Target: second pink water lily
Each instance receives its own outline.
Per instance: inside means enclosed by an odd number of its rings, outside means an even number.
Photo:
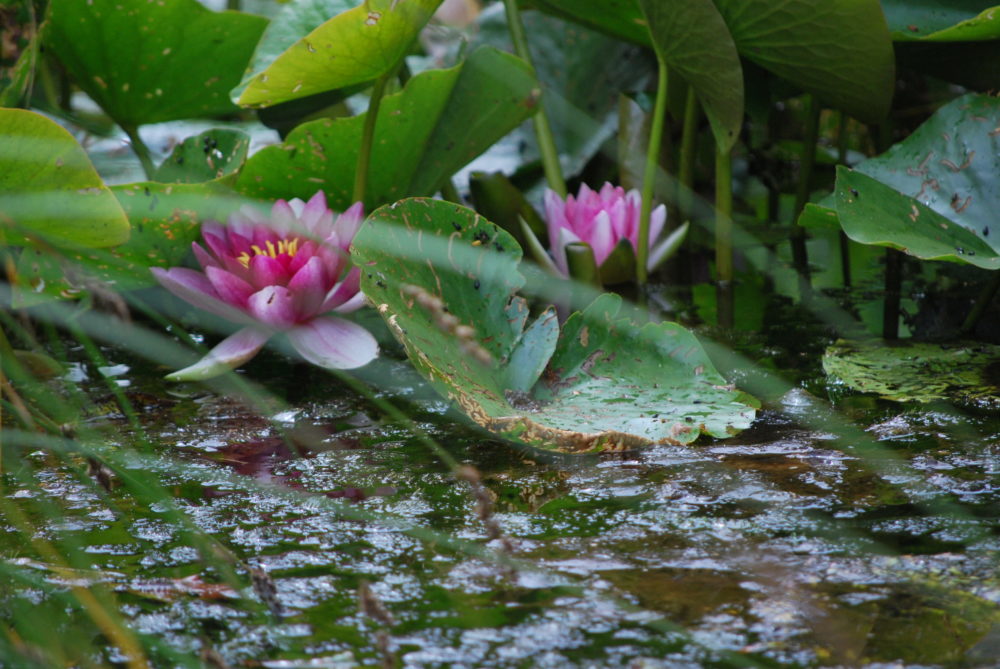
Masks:
[[[635,188],[626,192],[624,188],[606,182],[598,192],[582,184],[576,197],[570,195],[563,199],[556,192],[546,189],[544,197],[545,216],[552,257],[556,267],[563,276],[570,276],[565,247],[574,242],[585,242],[592,248],[598,268],[605,262],[622,239],[627,239],[634,250],[638,248],[641,195]],[[666,209],[662,204],[652,210],[650,217],[648,268],[653,270],[676,246],[680,241],[675,234],[661,240],[666,220]]]
[[[195,242],[191,247],[203,271],[184,268],[151,269],[157,280],[171,292],[200,308],[245,326],[212,349],[202,360],[167,377],[174,380],[207,379],[246,362],[276,333],[285,333],[293,348],[308,361],[329,369],[357,368],[374,359],[379,351],[374,337],[360,325],[328,313],[353,311],[363,305],[363,295],[359,292],[360,270],[350,265],[349,246],[363,219],[362,204],[357,203],[338,216],[327,207],[325,195],[320,191],[306,203],[298,199],[276,201],[269,216],[247,206],[230,217],[226,225],[208,221],[201,227],[205,248]]]

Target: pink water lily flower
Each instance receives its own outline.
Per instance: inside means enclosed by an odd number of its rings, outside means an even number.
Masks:
[[[562,275],[569,276],[565,245],[575,242],[585,242],[591,246],[598,268],[602,265],[623,238],[629,240],[634,250],[638,248],[639,225],[641,206],[641,194],[634,189],[628,191],[606,182],[598,192],[582,184],[577,196],[569,195],[564,200],[554,191],[546,189],[544,196],[544,206],[550,246],[555,266]],[[662,204],[652,210],[650,218],[648,268],[653,270],[667,254],[675,241],[673,236],[659,242],[666,220],[666,209]]]
[[[293,348],[309,362],[330,369],[348,369],[363,366],[379,353],[375,339],[364,327],[327,313],[353,311],[363,305],[363,295],[359,292],[360,270],[350,265],[349,246],[363,219],[362,203],[357,203],[338,216],[327,207],[325,195],[318,191],[306,204],[299,199],[276,201],[269,216],[248,206],[231,216],[226,225],[207,221],[201,228],[206,249],[196,243],[191,246],[203,272],[185,268],[151,269],[156,279],[169,291],[196,306],[245,326],[218,344],[200,361],[167,377],[174,380],[207,379],[250,360],[276,332],[285,332]]]

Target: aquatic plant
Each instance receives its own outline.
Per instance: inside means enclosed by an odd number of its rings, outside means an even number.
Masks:
[[[329,369],[349,369],[362,366],[377,356],[378,345],[366,328],[328,312],[348,313],[363,306],[363,296],[359,291],[359,270],[349,262],[350,244],[363,220],[361,203],[353,204],[347,211],[336,215],[327,207],[325,195],[320,190],[306,203],[299,199],[277,200],[268,216],[249,206],[231,216],[225,225],[207,221],[201,229],[206,249],[194,242],[191,247],[203,271],[179,267],[167,269],[150,268],[158,282],[183,300],[244,326],[221,342],[197,363],[169,375],[172,380],[206,379],[249,361],[278,331],[286,334],[293,348],[309,362]]]
[[[576,198],[571,194],[563,198],[551,189],[545,189],[544,210],[552,256],[556,267],[563,276],[570,277],[566,246],[581,242],[592,249],[596,266],[600,269],[622,242],[628,242],[633,254],[638,248],[642,199],[637,189],[628,190],[607,182],[596,192],[582,183]],[[666,207],[661,204],[651,211],[648,236],[650,252],[647,262],[647,270],[653,270],[678,246],[686,229],[661,239],[667,216]]]

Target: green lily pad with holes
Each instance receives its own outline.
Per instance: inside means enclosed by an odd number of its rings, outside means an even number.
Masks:
[[[951,342],[946,344],[903,342],[890,345],[882,341],[841,341],[826,349],[822,360],[825,373],[854,390],[876,394],[886,399],[903,402],[927,402],[945,400],[980,408],[1000,408],[1000,388],[997,384],[1000,367],[1000,346],[973,342]]]
[[[400,62],[422,28],[434,13],[441,0],[368,0],[361,5],[338,13],[292,44],[261,71],[244,81],[234,93],[239,105],[267,107],[286,101],[374,80],[392,71]]]
[[[241,131],[229,129],[212,129],[185,139],[181,144],[177,145],[153,174],[153,180],[160,182],[185,183],[201,183],[218,179],[237,173],[246,160],[250,141],[249,135]]]
[[[229,113],[237,110],[228,93],[238,82],[267,23],[262,17],[230,11],[214,13],[195,0],[86,0],[54,0],[51,4],[46,47],[54,53],[79,86],[117,122],[126,127],[171,120]]]
[[[1000,210],[1000,181],[995,177],[1000,171],[1000,100],[988,95],[969,94],[953,101],[940,109],[906,139],[879,156],[860,163],[853,170],[838,167],[835,208],[841,226],[850,238],[861,243],[894,247],[920,258],[952,260],[990,269],[1000,269],[1000,227],[996,223],[996,211]],[[819,205],[815,205],[809,218],[829,214]]]
[[[719,150],[725,152],[731,149],[738,137],[743,120],[743,71],[733,39],[722,16],[711,0],[638,0],[647,23],[654,49],[672,73],[676,73],[692,87],[711,125]]]
[[[375,210],[354,239],[353,254],[362,271],[362,287],[406,350],[416,369],[442,394],[455,402],[473,421],[501,437],[542,449],[573,453],[625,450],[653,443],[690,443],[703,434],[726,438],[749,426],[755,415],[756,401],[726,384],[693,334],[673,322],[638,325],[618,314],[623,308],[617,295],[603,295],[584,311],[572,315],[560,329],[551,307],[530,322],[528,305],[515,293],[525,280],[518,271],[522,251],[511,235],[462,205],[413,197]]]
[[[270,21],[254,51],[253,56],[241,82],[231,93],[233,100],[238,100],[251,81],[273,64],[275,60],[297,42],[332,18],[361,4],[361,0],[293,0],[283,6],[280,10]]]
[[[916,199],[906,196],[870,176],[838,166],[836,188],[837,214],[843,229],[849,238],[860,243],[891,247],[922,259],[964,262],[988,269],[1000,269],[1000,256],[986,241],[965,227],[939,214]]]
[[[882,0],[882,5],[894,41],[928,41],[945,42],[990,40],[1000,38],[1000,6],[991,0]]]
[[[410,195],[432,195],[454,173],[534,113],[537,97],[537,82],[527,64],[515,57],[490,48],[480,48],[470,54],[467,60],[454,68],[428,71],[411,78],[402,92],[385,97],[379,109],[365,201],[366,210]],[[321,187],[326,193],[331,207],[342,210],[351,205],[354,177],[365,114],[354,117],[318,120],[302,124],[290,133],[282,145],[267,147],[249,158],[237,181],[237,190],[258,198],[310,197]]]
[[[31,245],[34,237],[59,246],[104,247],[122,243],[129,238],[129,223],[121,207],[95,170],[84,150],[65,129],[40,114],[19,109],[0,109],[0,126],[2,133],[0,144],[0,235],[6,244]]]
[[[885,118],[891,103],[895,64],[891,37],[878,0],[713,0],[723,18],[729,37],[720,30],[709,36],[708,46],[733,40],[739,54],[818,97],[828,106],[842,110],[863,121],[878,122]],[[535,4],[542,9],[646,46],[653,45],[636,0],[536,0]],[[695,0],[651,3],[688,8],[696,5]],[[705,41],[688,43],[690,48],[702,51]]]
[[[77,298],[85,295],[100,282],[118,291],[142,288],[155,284],[149,267],[170,267],[184,264],[190,254],[191,243],[199,238],[201,223],[207,220],[222,221],[248,202],[217,181],[200,184],[169,184],[154,182],[115,185],[111,189],[131,223],[132,235],[126,243],[107,251],[81,251],[52,254],[43,249],[29,249],[19,258],[18,273],[22,286],[18,299],[20,306],[27,306],[57,298]]]

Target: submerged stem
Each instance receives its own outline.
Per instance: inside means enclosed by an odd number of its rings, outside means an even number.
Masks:
[[[731,150],[716,152],[716,227],[715,231],[716,255],[717,303],[717,318],[719,327],[731,328],[734,323],[734,310],[732,286],[733,278],[732,217],[732,169]]]
[[[807,239],[805,229],[798,225],[798,219],[808,200],[810,189],[810,183],[815,162],[816,149],[818,134],[820,106],[811,95],[805,95],[806,107],[806,123],[800,158],[799,180],[797,185],[795,205],[793,212],[791,242],[794,266],[799,276],[801,296],[805,297],[811,289],[808,255],[806,244]]]
[[[374,84],[365,118],[355,175],[352,198],[352,202],[363,202],[366,195],[367,181],[374,135],[375,126],[381,101],[388,81],[392,74],[391,72],[377,79]]]
[[[638,243],[636,255],[637,284],[644,285],[648,278],[647,260],[649,253],[649,238],[650,220],[660,149],[665,121],[667,90],[667,66],[663,58],[657,55],[658,69],[657,90],[647,151],[642,194],[642,201],[639,222]]]
[[[133,149],[141,164],[146,178],[152,180],[155,169],[148,146],[143,142],[136,126],[132,125],[121,125],[122,128],[129,138]]]
[[[550,188],[562,198],[567,196],[567,189],[560,165],[558,152],[551,127],[548,120],[543,99],[539,99],[537,112],[533,117],[533,123],[540,152],[546,180]],[[535,72],[516,0],[503,0],[510,34],[517,56],[526,62]]]
[[[694,167],[697,132],[697,124],[700,112],[694,88],[689,86],[687,91],[680,149],[678,171],[679,188],[678,193],[678,208],[681,218],[675,225],[678,226],[690,218],[693,204]]]

